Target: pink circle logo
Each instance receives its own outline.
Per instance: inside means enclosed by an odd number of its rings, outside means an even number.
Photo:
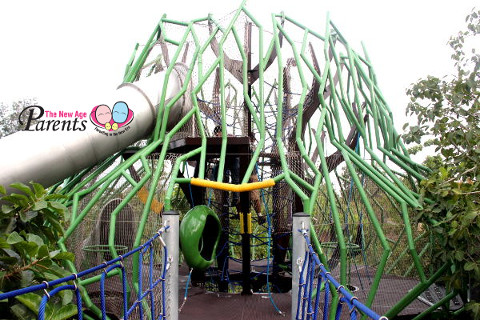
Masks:
[[[134,116],[133,112],[124,101],[119,101],[114,104],[112,109],[104,104],[98,105],[93,108],[90,114],[90,120],[96,127],[108,131],[106,132],[116,131],[121,128],[126,126],[133,120]]]

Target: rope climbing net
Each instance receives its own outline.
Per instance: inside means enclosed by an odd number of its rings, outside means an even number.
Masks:
[[[0,294],[0,301],[6,299],[22,296],[43,290],[43,294],[38,307],[38,320],[42,320],[50,317],[49,302],[62,291],[68,290],[74,292],[75,298],[72,302],[76,304],[79,320],[91,318],[83,311],[82,296],[86,293],[81,288],[80,283],[90,281],[96,277],[100,292],[100,307],[102,320],[108,319],[107,308],[108,293],[105,289],[106,279],[114,279],[122,283],[122,319],[166,319],[168,309],[168,288],[166,288],[166,280],[172,262],[168,255],[167,245],[162,236],[171,227],[166,225],[159,229],[155,235],[141,245],[126,253],[89,269],[65,277],[24,288]],[[139,260],[138,283],[138,292],[133,302],[129,299],[130,289],[127,283],[127,261],[135,259]],[[157,246],[161,248],[161,257],[155,256]],[[146,256],[148,263],[144,264]]]

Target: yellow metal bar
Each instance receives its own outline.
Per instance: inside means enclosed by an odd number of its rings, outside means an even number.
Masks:
[[[248,213],[247,216],[247,232],[248,234],[252,234],[252,217],[251,213]]]
[[[239,213],[240,230],[240,234],[244,234],[244,226],[243,213]]]
[[[238,185],[207,180],[203,179],[195,178],[191,178],[190,182],[192,185],[210,188],[226,191],[237,192],[244,192],[259,189],[271,187],[275,185],[275,181],[273,179],[269,179],[259,182],[255,182],[239,184]]]

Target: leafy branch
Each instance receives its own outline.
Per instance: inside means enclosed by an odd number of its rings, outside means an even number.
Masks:
[[[57,194],[50,194],[40,185],[36,183],[31,183],[32,187],[19,183],[15,183],[10,186],[20,192],[7,195],[4,187],[0,186],[0,203],[2,203],[0,214],[0,291],[4,292],[26,287],[40,283],[45,280],[49,281],[70,275],[63,267],[64,262],[74,260],[74,255],[69,252],[61,252],[56,245],[57,241],[64,233],[64,229],[69,217],[67,208],[60,202],[65,197]],[[0,302],[0,315],[9,319],[35,319],[38,313],[41,296],[33,292]],[[46,310],[46,315],[49,319],[56,320],[68,319],[76,314],[76,308],[71,303],[73,296],[72,292],[64,291],[59,293],[60,298],[51,300],[48,304]]]
[[[407,143],[414,145],[413,150],[419,151],[424,146],[434,147],[436,156],[427,158],[425,165],[432,169],[431,175],[420,183],[420,189],[422,209],[418,210],[416,219],[428,227],[434,238],[432,260],[438,267],[446,262],[451,264],[450,272],[445,276],[447,286],[460,292],[466,303],[467,291],[471,294],[471,301],[466,304],[466,309],[474,319],[480,319],[480,247],[471,244],[480,242],[480,155],[480,106],[479,102],[480,90],[480,56],[473,48],[469,54],[466,50],[468,41],[477,41],[480,34],[480,11],[473,10],[466,18],[467,28],[451,38],[449,44],[453,51],[452,57],[456,71],[455,75],[441,78],[429,76],[416,82],[406,91],[411,100],[407,107],[407,114],[418,118],[415,124],[405,124],[406,132],[403,137]]]

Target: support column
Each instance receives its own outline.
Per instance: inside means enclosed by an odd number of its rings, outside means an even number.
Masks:
[[[298,303],[299,283],[300,276],[299,267],[303,262],[307,248],[305,240],[302,234],[299,230],[304,229],[309,229],[310,223],[310,215],[302,212],[293,214],[292,239],[293,243],[292,252],[292,295],[291,318],[292,320],[296,320],[297,307]]]
[[[241,236],[242,242],[242,295],[252,295],[251,270],[251,231],[252,233],[251,227],[252,223],[250,211],[250,192],[241,192],[240,195],[240,202],[239,211],[244,215],[239,217],[242,219],[243,217],[243,224],[244,228],[243,232]],[[247,170],[250,159],[250,152],[246,152],[240,156],[240,177],[244,176]]]
[[[179,281],[179,214],[175,211],[167,211],[163,213],[162,219],[163,223],[169,226],[164,235],[164,239],[167,247],[167,260],[170,266],[166,274],[166,303],[164,312],[167,319],[172,320],[178,320],[178,303]]]
[[[219,280],[218,284],[220,292],[228,292],[228,284],[227,275],[229,268],[229,237],[230,217],[228,201],[228,191],[218,191],[222,193],[222,198],[223,202],[221,206],[221,211],[220,218],[222,229],[219,244],[217,247],[217,262],[219,274]]]

